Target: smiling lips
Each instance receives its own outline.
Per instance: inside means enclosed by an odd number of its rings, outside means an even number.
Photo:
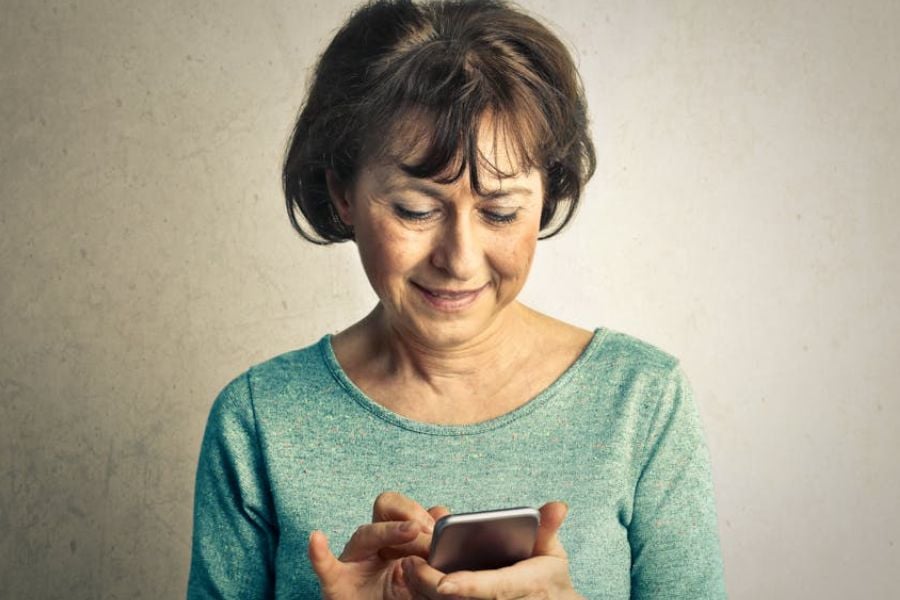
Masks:
[[[479,288],[472,290],[460,290],[460,291],[440,289],[432,289],[424,287],[416,283],[413,283],[427,303],[433,307],[446,312],[453,312],[461,310],[467,307],[475,301],[483,290],[487,287],[487,284]]]

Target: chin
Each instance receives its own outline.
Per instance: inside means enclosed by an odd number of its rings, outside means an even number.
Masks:
[[[389,310],[388,312],[397,329],[428,346],[437,349],[448,349],[465,345],[478,338],[497,324],[497,319],[508,310],[509,306],[498,307],[496,298],[492,295],[483,295],[475,305],[459,311],[443,311],[430,306],[417,297],[407,298],[393,306],[402,307],[401,311]]]
[[[423,342],[434,348],[451,348],[463,345],[482,335],[490,326],[492,320],[474,315],[467,317],[437,321],[430,319],[426,322],[417,322],[413,327],[415,334]]]

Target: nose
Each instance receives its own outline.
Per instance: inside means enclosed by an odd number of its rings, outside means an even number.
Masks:
[[[476,230],[467,215],[457,213],[446,221],[438,234],[431,258],[432,265],[444,272],[447,276],[460,281],[470,282],[477,278],[482,266],[483,258],[483,249]]]

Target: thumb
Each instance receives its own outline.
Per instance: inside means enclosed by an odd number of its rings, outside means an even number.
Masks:
[[[334,583],[338,580],[342,565],[342,563],[334,556],[329,547],[327,539],[323,532],[316,530],[310,535],[308,549],[308,555],[314,571],[324,588]]]
[[[538,528],[533,554],[534,556],[545,555],[556,556],[562,558],[566,558],[566,553],[562,545],[558,540],[557,533],[568,513],[568,506],[563,502],[555,501],[544,504],[540,509],[540,524]]]
[[[436,505],[426,510],[432,517],[436,521],[446,515],[451,514],[449,508],[443,505]]]

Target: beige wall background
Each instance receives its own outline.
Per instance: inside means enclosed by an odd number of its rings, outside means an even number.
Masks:
[[[600,165],[574,227],[542,246],[525,297],[532,305],[586,327],[602,325],[639,336],[681,357],[694,384],[712,452],[728,591],[736,600],[894,598],[900,593],[900,469],[900,310],[900,4],[891,0],[570,1],[529,0],[523,5],[547,18],[576,51],[591,104]],[[338,330],[366,313],[373,300],[351,245],[321,249],[304,243],[290,230],[279,188],[279,162],[313,59],[355,2],[122,1],[2,1],[0,20],[0,598],[175,598],[183,596],[188,569],[194,467],[208,408],[226,382],[250,365]]]

